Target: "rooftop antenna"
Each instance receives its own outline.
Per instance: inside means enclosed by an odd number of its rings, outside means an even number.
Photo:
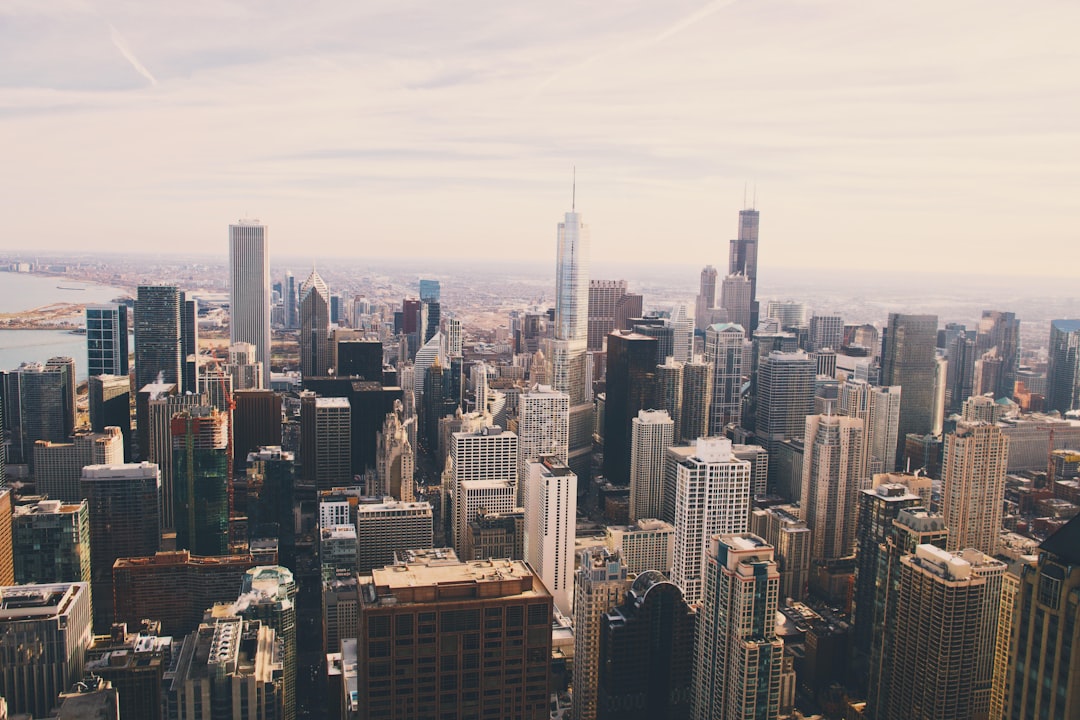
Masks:
[[[747,209],[747,200],[748,182],[744,180],[744,210]]]
[[[576,212],[576,166],[577,165],[573,166],[572,185],[572,212]]]

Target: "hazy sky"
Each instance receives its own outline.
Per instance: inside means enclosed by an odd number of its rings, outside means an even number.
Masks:
[[[950,267],[972,271],[1072,274],[1080,258],[1080,4],[1074,0],[736,1],[479,2],[220,0],[158,1],[0,0],[0,248],[182,249],[225,253],[228,222],[257,216],[269,225],[272,249],[289,253],[482,257],[503,253],[554,263],[555,226],[570,203],[571,167],[577,164],[578,206],[592,230],[594,256],[724,264],[746,184],[757,188],[763,265]]]

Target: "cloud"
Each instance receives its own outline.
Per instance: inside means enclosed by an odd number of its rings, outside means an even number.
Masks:
[[[117,29],[110,23],[109,25],[111,41],[117,49],[136,71],[145,78],[153,85],[158,85],[157,80],[143,64],[139,60],[129,48],[123,37]]]

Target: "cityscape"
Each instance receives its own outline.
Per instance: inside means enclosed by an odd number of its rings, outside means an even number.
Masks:
[[[554,282],[509,267],[484,285],[449,267],[426,277],[411,269],[280,266],[271,252],[269,223],[244,218],[227,227],[227,261],[160,257],[152,264],[10,252],[0,259],[0,280],[35,284],[52,302],[0,316],[4,333],[68,334],[80,352],[46,357],[50,344],[14,348],[32,356],[0,374],[0,695],[8,718],[523,718],[1068,718],[1080,711],[1080,605],[1080,320],[1051,316],[1074,308],[1066,293],[1013,310],[971,308],[961,292],[943,290],[879,317],[872,290],[818,291],[814,301],[759,295],[762,211],[740,209],[725,266],[698,268],[697,283],[661,280],[675,269],[642,272],[643,280],[594,276],[590,227],[574,206],[554,228]],[[83,292],[116,294],[105,302],[79,302]]]

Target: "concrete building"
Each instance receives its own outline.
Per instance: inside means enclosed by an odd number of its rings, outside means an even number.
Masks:
[[[383,426],[376,437],[376,475],[378,487],[368,491],[376,494],[387,495],[404,502],[411,502],[415,500],[415,449],[409,437],[408,425],[416,422],[411,418],[402,423],[403,409],[401,402],[396,402],[394,412],[387,413]]]
[[[381,569],[361,578],[360,616],[357,628],[356,696],[365,699],[356,706],[358,720],[373,718],[460,717],[518,717],[530,720],[548,719],[551,646],[552,598],[537,575],[524,562],[503,560],[467,562],[434,557],[417,559]],[[417,649],[429,646],[455,650],[456,662],[427,662]],[[400,670],[407,681],[395,681],[392,669]],[[520,654],[505,651],[520,642]],[[412,646],[401,641],[412,639]]]
[[[656,410],[666,411],[674,423],[673,434],[673,444],[682,444],[682,419],[683,409],[684,363],[668,357],[662,364],[658,364],[655,370],[655,380],[654,405]]]
[[[247,570],[242,578],[239,597],[233,605],[221,604],[214,607],[213,615],[227,617],[234,614],[249,621],[258,620],[264,626],[272,629],[281,645],[281,661],[283,673],[282,690],[280,694],[283,710],[280,716],[283,720],[294,720],[296,716],[297,700],[296,694],[297,678],[297,601],[298,587],[290,570],[280,566],[258,566]]]
[[[1062,414],[1070,410],[1080,407],[1080,320],[1054,320],[1051,324],[1049,343],[1049,360],[1047,376],[1046,410],[1051,411],[1055,410]]]
[[[396,552],[413,549],[433,548],[433,516],[431,504],[427,502],[404,502],[384,497],[383,502],[375,504],[361,503],[356,508],[357,572],[367,575],[373,569],[392,564]]]
[[[543,456],[526,464],[528,475],[524,481],[525,535],[524,547],[526,560],[535,571],[551,594],[555,605],[563,614],[569,616],[572,610],[574,558],[574,546],[576,535],[576,511],[578,478],[567,465],[554,456]]]
[[[878,473],[891,472],[896,468],[901,390],[899,386],[876,387],[860,379],[849,378],[840,384],[836,409],[837,414],[861,419],[865,422],[867,465],[868,476]]]
[[[144,462],[136,464],[92,465],[83,468],[81,482],[88,508],[94,619],[94,627],[104,632],[113,624],[113,563],[121,557],[137,557],[154,555],[161,547],[161,493],[160,474],[156,465]]]
[[[36,441],[41,440],[66,444],[74,433],[76,416],[76,389],[74,360],[69,357],[54,357],[45,363],[24,363],[14,371],[3,373],[4,427],[9,437],[7,462],[14,464],[28,464],[34,469],[33,449]]]
[[[752,532],[712,536],[707,554],[706,577],[694,653],[692,718],[696,720],[740,720],[744,718],[775,718],[779,717],[781,661],[783,643],[775,633],[780,577],[771,546]]]
[[[719,305],[726,313],[728,321],[741,327],[745,330],[752,327],[751,322],[753,303],[751,282],[745,275],[739,274],[725,276],[721,286],[721,295]]]
[[[744,373],[743,362],[743,346],[746,332],[742,326],[732,323],[710,325],[705,331],[705,361],[712,364],[713,369],[712,388],[708,434],[712,436],[724,435],[724,429],[728,424],[740,425],[742,417],[742,386]]]
[[[570,403],[568,393],[553,390],[550,386],[538,385],[519,396],[518,441],[519,454],[518,467],[518,478],[527,478],[527,464],[541,456],[554,456],[564,463],[569,461],[569,417]],[[523,495],[519,490],[518,503],[523,502]]]
[[[697,437],[708,437],[712,405],[714,364],[703,360],[700,354],[684,364],[683,373],[681,439],[683,443],[693,442]]]
[[[47,717],[57,704],[57,697],[83,676],[84,654],[92,639],[92,614],[89,584],[83,582],[70,583],[36,584],[0,588],[0,665],[0,697],[6,698],[8,710],[11,714],[24,713],[34,717]]]
[[[901,557],[896,626],[890,665],[890,693],[886,716],[890,720],[902,720],[923,716],[943,719],[985,716],[989,708],[993,658],[1004,564],[981,552],[970,549],[953,554],[926,543],[916,547],[914,554]],[[926,682],[926,671],[933,668],[934,682]]]
[[[519,453],[517,435],[496,426],[487,426],[476,432],[452,433],[449,460],[450,476],[449,489],[454,497],[454,520],[452,528],[453,545],[459,553],[464,550],[464,542],[468,525],[481,507],[491,512],[510,512],[516,505]]]
[[[772,351],[759,363],[755,402],[756,406],[754,435],[757,443],[766,449],[771,459],[777,457],[778,446],[784,441],[803,437],[806,417],[813,413],[814,382],[816,367],[813,359],[804,352],[786,352]],[[777,479],[777,472],[770,467],[769,486],[775,487]]]
[[[524,542],[525,538],[525,510],[519,507],[508,513],[489,512],[482,508],[477,511],[477,515],[469,524],[466,539],[466,555],[463,560],[475,560],[495,558],[503,558],[517,560],[525,560]]]
[[[802,498],[803,516],[812,532],[812,562],[823,562],[853,555],[855,548],[856,524],[858,514],[858,493],[864,482],[865,466],[864,424],[861,419],[830,415],[810,415],[805,420]]]
[[[230,279],[230,344],[245,343],[255,346],[255,358],[248,365],[261,363],[261,376],[256,387],[268,387],[269,381],[271,354],[270,310],[271,306],[270,265],[267,228],[256,220],[240,220],[237,224],[229,226]]]
[[[996,553],[1001,530],[1009,447],[1009,442],[998,427],[985,423],[970,423],[961,421],[957,426],[956,431],[945,436],[942,475],[944,490],[942,507],[949,532],[948,548],[951,552],[972,547],[988,554]]]
[[[130,379],[128,375],[106,375],[90,376],[88,383],[88,400],[91,431],[95,433],[103,433],[108,426],[120,428],[123,438],[125,460],[130,459],[133,442],[131,420],[131,396]]]
[[[632,434],[630,462],[630,521],[635,523],[638,519],[657,518],[663,511],[663,488],[667,448],[674,444],[674,422],[666,410],[641,410],[632,421]]]
[[[174,652],[179,652],[181,641],[159,635],[160,624],[154,621],[145,621],[135,631],[130,633],[126,624],[121,623],[110,626],[108,634],[95,635],[86,653],[85,675],[98,677],[110,683],[119,696],[119,712],[121,718],[133,717],[148,720],[162,720],[162,686],[164,673],[169,667]]]
[[[15,585],[13,557],[13,538],[12,533],[13,491],[0,482],[0,587]]]
[[[605,545],[610,553],[619,553],[628,572],[636,575],[651,570],[659,571],[666,576],[670,574],[674,557],[675,529],[672,524],[653,518],[638,519],[634,524],[624,526],[610,525],[605,528]]]
[[[711,315],[709,311],[716,306],[716,296],[718,272],[712,265],[707,265],[701,270],[699,292],[696,298],[695,313],[695,321],[696,329],[703,331],[711,322]]]
[[[580,552],[576,574],[574,604],[574,626],[573,711],[575,720],[595,720],[597,716],[597,688],[599,677],[600,650],[599,646],[601,621],[604,614],[622,602],[624,596],[630,585],[627,567],[623,564],[619,552],[594,549]]]
[[[774,556],[780,576],[779,596],[782,601],[789,598],[799,601],[805,597],[809,585],[811,566],[811,532],[805,520],[800,518],[793,512],[796,508],[789,506],[774,506],[769,508],[753,510],[751,520],[751,532],[765,540],[774,550]]]
[[[675,545],[671,579],[682,591],[687,602],[693,604],[702,600],[706,554],[712,535],[746,532],[750,510],[750,463],[739,459],[733,455],[730,441],[725,438],[700,438],[692,450],[679,457],[668,454],[675,477]]]
[[[352,476],[351,466],[352,454],[352,413],[349,399],[341,397],[319,397],[304,394],[301,399],[301,453],[304,479],[319,490],[325,490],[338,486],[350,484]]]
[[[39,440],[34,444],[34,463],[37,492],[48,495],[51,499],[77,503],[83,497],[80,479],[83,468],[89,465],[102,464],[122,464],[124,459],[124,445],[122,431],[117,427],[107,427],[103,433],[80,433],[67,442],[62,443]]]

